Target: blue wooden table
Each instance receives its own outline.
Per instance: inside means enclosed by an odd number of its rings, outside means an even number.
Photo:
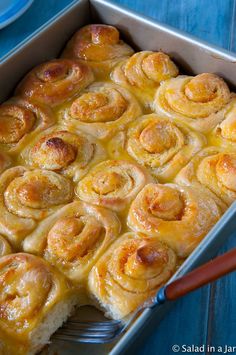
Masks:
[[[236,273],[228,276],[213,284],[191,294],[178,301],[159,326],[151,330],[149,335],[140,339],[138,350],[135,346],[128,350],[128,354],[145,355],[164,355],[173,354],[172,348],[174,344],[180,345],[193,345],[197,346],[206,345],[217,347],[222,346],[224,351],[225,345],[236,346]],[[200,38],[230,50],[236,52],[236,0],[126,0],[112,0],[117,3],[128,7],[162,22],[190,33]],[[27,36],[70,3],[73,0],[36,0],[31,8],[18,20],[6,28],[0,31],[0,57],[16,46]],[[236,246],[236,232],[225,244],[220,253]],[[220,347],[218,352],[205,351],[206,354],[220,353]]]

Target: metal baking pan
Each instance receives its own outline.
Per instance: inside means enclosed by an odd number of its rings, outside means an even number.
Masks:
[[[58,56],[66,42],[79,27],[89,23],[104,23],[116,26],[121,32],[126,41],[133,45],[135,49],[150,50],[161,50],[171,55],[184,73],[214,72],[223,77],[232,87],[236,87],[236,72],[235,67],[236,57],[229,52],[203,42],[174,29],[157,23],[150,19],[103,0],[79,0],[73,2],[62,11],[35,32],[6,56],[0,59],[0,102],[6,99],[11,93],[22,76],[34,66],[42,62]],[[138,338],[141,330],[148,330],[155,322],[155,326],[169,309],[170,304],[164,304],[154,311],[145,310],[123,336],[115,343],[104,345],[96,345],[76,344],[60,342],[53,342],[47,350],[42,353],[57,355],[87,354],[91,355],[108,354],[115,355],[128,353],[128,346]],[[235,202],[185,262],[171,280],[186,273],[199,264],[214,256],[222,243],[232,234],[236,227],[236,202]],[[91,318],[91,308],[88,311]]]

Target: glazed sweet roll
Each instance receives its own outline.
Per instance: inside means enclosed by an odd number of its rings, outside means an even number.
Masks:
[[[106,315],[112,318],[117,319],[123,318],[156,294],[157,290],[169,279],[176,269],[176,255],[174,251],[156,238],[146,237],[137,233],[126,233],[118,239],[98,261],[91,271],[89,277],[89,290],[91,297],[97,306],[106,311]]]
[[[158,237],[158,240],[165,242],[176,251],[179,257],[185,258],[190,254],[221,216],[221,210],[210,196],[192,187],[183,187],[176,184],[168,184],[164,185],[158,184],[149,184],[143,188],[131,205],[128,216],[128,224],[132,230],[143,233],[152,237]]]
[[[49,107],[41,104],[34,103],[29,100],[16,97],[14,97],[0,106],[0,148],[5,151],[15,152],[19,152],[27,141],[31,138],[32,134],[39,132],[50,127],[55,123],[56,119],[53,113]]]
[[[62,55],[63,57],[70,58],[75,58],[87,64],[91,67],[98,78],[104,77],[104,75],[108,75],[110,71],[117,63],[133,54],[133,49],[120,39],[119,31],[113,26],[98,24],[92,24],[81,28],[80,30],[76,32],[72,38],[68,43]]]
[[[13,252],[13,250],[9,242],[1,235],[0,236],[0,257],[5,256],[3,255],[7,255]]]
[[[24,240],[23,247],[25,251],[36,254],[41,255],[60,270],[69,278],[77,283],[86,280],[88,273],[96,261],[108,246],[119,234],[121,226],[119,221],[114,213],[104,208],[98,207],[79,201],[75,201],[55,213],[39,224],[35,231]]]
[[[38,221],[53,213],[57,209],[71,201],[73,197],[73,188],[70,181],[55,172],[43,170],[31,170],[21,166],[7,169],[0,177],[0,233],[7,237],[13,245],[19,248],[22,240],[28,234],[36,227]]]
[[[176,181],[181,184],[195,186],[200,189],[204,189],[205,193],[210,193],[211,197],[214,198],[218,205],[224,210],[236,200],[236,151],[223,150],[219,147],[208,147],[200,152],[191,160],[187,166],[180,171],[176,178]]]
[[[76,300],[73,290],[63,276],[47,262],[40,258],[29,254],[19,253],[4,256],[0,258],[0,325],[1,347],[1,354],[7,354],[30,355],[36,354],[46,344],[47,344],[52,333],[56,331],[68,317],[75,306]]]
[[[76,193],[80,199],[93,204],[106,207],[116,211],[120,211],[126,208],[130,202],[134,199],[138,192],[148,183],[153,180],[152,179],[149,174],[141,167],[128,161],[116,160],[108,160],[101,163],[94,167],[78,184],[76,189]]]
[[[76,130],[80,129],[101,139],[109,137],[117,131],[124,129],[127,124],[143,113],[140,105],[134,96],[127,90],[117,85],[110,83],[101,82],[92,84],[77,98],[72,101],[67,107],[60,110],[59,114],[60,122],[70,129]]]
[[[143,51],[134,54],[133,56],[117,65],[111,75],[111,79],[118,84],[125,87],[135,94],[142,103],[147,107],[151,106],[155,93],[161,82],[176,76],[178,75],[178,69],[174,63],[167,54],[160,52]]]
[[[161,117],[155,114],[151,114],[140,117],[131,124],[128,130],[127,137],[127,151],[136,161],[150,169],[151,173],[155,175],[160,182],[166,182],[171,180],[179,171],[206,143],[205,137],[199,133],[191,130],[186,126],[182,124],[173,122],[167,119]]]
[[[56,106],[62,103],[72,96],[80,91],[91,83],[94,79],[92,71],[88,66],[75,60],[65,59],[55,59],[38,66],[31,70],[20,83],[16,89],[16,94],[24,95],[26,97],[30,98],[35,101],[47,104],[50,106]]]
[[[230,99],[230,92],[228,87],[224,80],[214,74],[208,73],[203,73],[194,77],[182,75],[162,83],[156,94],[153,105],[154,111],[165,117],[185,123],[194,129],[201,132],[208,132],[216,126],[223,118],[224,110]]]
[[[86,135],[81,132],[76,134],[68,131],[62,130],[62,127],[55,126],[52,128],[35,137],[23,151],[18,161],[22,164],[26,164],[38,168],[52,170],[63,174],[66,176],[74,179],[74,181],[78,181],[82,176],[86,174],[89,168],[95,164],[105,159],[106,153],[102,145],[98,142],[92,136]]]
[[[226,107],[223,117],[222,121],[213,129],[209,135],[209,144],[219,146],[230,149],[231,148],[235,150],[236,150],[236,95],[232,93],[232,98],[230,102]]]

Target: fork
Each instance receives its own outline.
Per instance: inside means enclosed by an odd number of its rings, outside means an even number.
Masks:
[[[127,319],[119,320],[93,321],[87,321],[83,322],[71,319],[70,319],[54,334],[53,338],[60,340],[74,342],[91,343],[95,343],[99,344],[112,342],[120,335],[125,332],[141,312],[144,308],[154,308],[162,304],[167,301],[175,300],[186,294],[203,286],[235,270],[236,270],[236,248],[206,263],[187,274],[181,277],[161,288],[152,300],[152,303],[141,307]]]

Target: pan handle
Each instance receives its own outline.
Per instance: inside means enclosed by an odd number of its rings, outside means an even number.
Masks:
[[[167,300],[175,300],[211,282],[216,280],[221,277],[231,272],[236,270],[236,247],[234,249],[224,254],[219,256],[212,260],[206,263],[187,274],[181,277],[160,289],[156,296],[153,306],[163,303]]]

